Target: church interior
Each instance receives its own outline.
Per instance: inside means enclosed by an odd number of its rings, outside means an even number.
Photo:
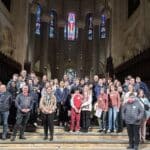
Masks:
[[[19,72],[23,68],[29,72],[34,71],[40,76],[46,73],[51,78],[56,78],[61,79],[65,72],[69,71],[79,77],[89,76],[90,77],[96,74],[106,76],[112,75],[115,76],[121,80],[128,74],[137,75],[141,76],[144,80],[148,82],[150,73],[149,69],[150,61],[149,62],[150,54],[150,17],[149,13],[150,7],[150,0],[66,0],[0,0],[0,64],[1,80],[5,82],[11,77],[13,72]]]
[[[72,77],[78,77],[81,79],[85,77],[92,79],[94,75],[98,75],[100,77],[109,79],[110,76],[114,79],[118,79],[123,83],[125,78],[129,75],[134,77],[138,76],[150,87],[150,9],[150,0],[0,0],[0,82],[7,84],[14,73],[20,73],[21,70],[26,70],[28,74],[34,72],[41,79],[43,75],[47,75],[49,79],[56,79],[61,80],[66,74]],[[127,143],[127,133],[123,131],[121,134],[117,134],[105,135],[97,133],[97,128],[93,127],[90,134],[74,134],[64,133],[64,130],[60,127],[55,127],[56,134],[55,135],[56,140],[52,144],[48,142],[44,142],[40,140],[43,129],[37,129],[38,135],[34,133],[27,133],[28,140],[14,143],[0,141],[0,147],[13,150],[16,143],[18,149],[32,149],[41,150],[43,147],[48,150],[50,145],[52,149],[62,149],[69,150],[71,149],[80,150],[83,145],[83,149],[92,150],[97,150],[101,147],[107,150],[123,150]],[[149,141],[143,146],[143,150],[148,150],[150,145]]]

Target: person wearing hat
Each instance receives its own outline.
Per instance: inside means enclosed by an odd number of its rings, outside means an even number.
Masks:
[[[138,150],[140,140],[140,136],[139,132],[141,123],[144,115],[144,109],[140,103],[138,99],[135,95],[134,93],[130,93],[126,103],[123,105],[122,114],[123,121],[124,119],[127,127],[127,129],[129,140],[129,147],[128,145],[127,149],[131,149]]]

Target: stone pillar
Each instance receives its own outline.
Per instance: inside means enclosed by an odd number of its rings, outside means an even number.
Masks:
[[[43,14],[41,18],[41,52],[40,67],[40,72],[45,73],[47,73],[47,70],[49,66],[48,65],[48,43],[49,39],[48,35],[49,31],[49,16],[45,14]]]
[[[80,65],[79,63],[80,70],[80,74],[79,72],[80,77],[84,77],[84,67],[83,69],[84,65],[84,30],[82,27],[79,31],[81,32],[79,32],[80,34]]]
[[[35,49],[34,51],[35,43],[35,38],[36,22],[36,15],[37,5],[35,4],[30,4],[30,10],[31,12],[29,14],[29,25],[30,23],[29,30],[29,39],[28,44],[27,55],[26,62],[29,66],[30,64],[30,69],[32,70],[35,63],[34,55]]]
[[[96,24],[93,28],[93,33],[94,31],[93,35],[94,34],[93,42],[92,57],[92,63],[93,75],[98,73],[98,41],[99,37],[98,33],[100,32],[98,32],[99,26],[97,25]]]

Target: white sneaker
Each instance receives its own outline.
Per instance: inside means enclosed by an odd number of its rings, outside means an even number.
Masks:
[[[39,125],[35,122],[34,125],[36,127]]]
[[[107,130],[107,133],[111,133],[111,131],[109,130]]]

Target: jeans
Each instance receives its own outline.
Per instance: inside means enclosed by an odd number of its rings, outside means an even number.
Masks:
[[[109,113],[108,111],[109,115],[108,113],[109,117],[109,124],[108,129],[111,130],[117,130],[118,127],[117,118],[118,111],[117,110],[118,108],[114,106],[110,108],[109,109]]]
[[[19,112],[17,112],[16,124],[15,124],[13,132],[13,136],[16,136],[18,128],[20,129],[20,137],[23,136],[24,136],[24,132],[28,121],[30,116],[30,112],[24,114]]]
[[[106,130],[106,123],[107,119],[106,121],[107,117],[107,113],[108,112],[104,111],[103,110],[102,115],[99,119],[98,117],[99,129],[102,130]]]
[[[4,111],[6,112],[0,112],[1,118],[2,118],[3,126],[3,136],[6,137],[8,128],[8,121],[9,111]]]

